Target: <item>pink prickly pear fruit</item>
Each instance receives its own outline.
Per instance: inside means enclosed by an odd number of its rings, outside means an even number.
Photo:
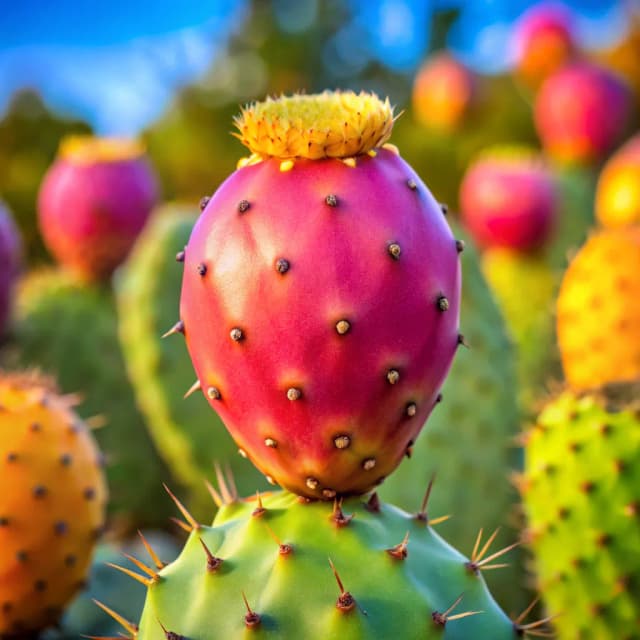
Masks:
[[[9,212],[2,202],[0,202],[0,336],[2,336],[7,327],[10,311],[13,286],[18,274],[20,262],[21,246],[19,232]]]
[[[445,132],[453,131],[461,125],[472,106],[477,92],[475,77],[469,69],[452,56],[446,53],[441,53],[428,58],[419,70],[414,82],[412,97],[413,112],[417,121],[422,125],[428,128]]]
[[[575,31],[575,18],[567,7],[555,2],[541,2],[533,6],[522,15],[516,24],[513,41],[513,51],[516,74],[529,85],[536,87],[552,73],[571,60],[577,53],[577,39]]]
[[[393,109],[374,95],[328,92],[317,95],[298,95],[251,105],[237,119],[240,140],[253,152],[204,205],[183,255],[184,271],[178,326],[185,336],[200,387],[244,454],[273,482],[301,495],[319,499],[366,492],[381,481],[400,463],[439,398],[439,391],[459,343],[460,243],[454,239],[440,206],[418,176],[387,141],[393,124]]]
[[[58,261],[82,279],[91,281],[108,279],[115,268],[125,259],[142,229],[157,199],[157,181],[139,143],[132,140],[75,136],[63,140],[58,157],[47,173],[41,186],[38,205],[40,227],[46,246]]]
[[[613,148],[624,134],[631,112],[632,100],[630,91],[625,83],[612,72],[589,63],[575,63],[561,69],[549,77],[542,85],[536,99],[534,109],[535,124],[545,150],[559,161],[569,163],[590,163],[598,160]]]
[[[557,210],[557,192],[553,177],[539,154],[526,148],[506,147],[485,152],[474,161],[468,169],[461,184],[460,193],[460,203],[463,222],[480,247],[501,247],[523,252],[535,251],[543,246],[550,239],[555,225]]]

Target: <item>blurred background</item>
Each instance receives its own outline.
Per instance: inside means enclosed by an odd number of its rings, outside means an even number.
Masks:
[[[272,94],[300,90],[311,92],[327,88],[369,89],[388,97],[402,114],[393,140],[437,195],[455,208],[457,185],[470,156],[489,143],[522,142],[537,145],[531,112],[533,93],[522,77],[511,74],[518,61],[515,35],[519,19],[534,3],[524,0],[430,0],[211,0],[207,3],[129,0],[95,5],[62,0],[52,8],[36,0],[6,4],[0,25],[0,193],[22,226],[29,258],[46,259],[34,227],[36,191],[63,134],[92,130],[101,135],[141,135],[147,143],[151,159],[160,175],[164,199],[198,200],[231,171],[243,150],[229,134],[232,118],[240,104]],[[472,119],[454,130],[415,134],[417,122],[411,102],[414,79],[423,62],[436,50],[445,49],[474,75],[476,109]],[[583,0],[565,3],[576,44],[587,57],[604,58],[624,73],[635,74],[639,63],[638,1]]]

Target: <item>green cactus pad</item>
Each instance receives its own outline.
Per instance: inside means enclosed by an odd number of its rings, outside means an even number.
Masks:
[[[211,527],[203,526],[193,530],[179,558],[160,572],[150,586],[137,637],[141,640],[165,640],[165,630],[189,639],[231,640],[250,637],[289,640],[299,637],[307,640],[396,639],[411,640],[446,639],[502,640],[518,638],[522,634],[494,602],[481,576],[467,565],[468,560],[443,541],[424,521],[387,504],[368,505],[356,497],[345,501],[340,510],[325,502],[310,503],[289,493],[279,492],[256,499],[223,505]],[[438,616],[445,614],[461,595],[462,599],[448,614],[444,625],[437,623]],[[329,562],[333,563],[343,587],[339,587]],[[477,611],[483,612],[456,619],[456,615]],[[243,594],[250,609],[244,605]]]
[[[203,479],[211,478],[215,462],[231,464],[239,489],[248,492],[266,485],[266,481],[249,462],[238,455],[238,449],[215,412],[211,410],[202,393],[198,392],[185,399],[183,395],[197,379],[181,334],[177,333],[161,341],[160,337],[178,321],[182,268],[173,257],[185,247],[197,216],[193,209],[169,206],[156,212],[146,227],[124,268],[117,274],[116,287],[120,325],[120,337],[128,370],[140,408],[146,417],[151,436],[176,478],[192,491],[191,507],[197,512],[211,504]]]
[[[461,329],[469,346],[459,350],[443,388],[443,401],[434,410],[413,448],[411,459],[404,461],[379,489],[382,498],[407,509],[418,509],[432,473],[438,475],[429,502],[432,517],[451,513],[453,518],[437,526],[438,530],[454,546],[470,550],[475,532],[480,525],[489,531],[504,527],[497,544],[507,544],[518,535],[508,527],[512,524],[517,494],[510,479],[512,473],[521,469],[521,451],[514,442],[520,428],[514,355],[502,317],[482,275],[475,249],[465,237],[466,246],[462,255],[463,280],[461,306]],[[488,574],[487,580],[498,602],[509,611],[523,606],[523,571],[513,555],[510,567]]]
[[[15,338],[17,353],[12,355],[20,366],[35,367],[55,376],[64,393],[79,393],[82,400],[77,412],[84,418],[103,416],[107,425],[97,430],[95,436],[107,458],[107,474],[110,491],[110,514],[119,517],[123,527],[134,527],[166,523],[167,511],[157,507],[163,503],[160,483],[169,476],[148,435],[128,380],[117,337],[117,318],[113,298],[108,290],[78,284],[64,272],[52,269],[32,273],[26,277],[19,288],[16,309]]]
[[[555,623],[559,640],[628,640],[640,638],[640,418],[637,405],[639,396],[637,384],[634,391],[636,407],[620,410],[619,401],[612,401],[611,394],[579,396],[567,391],[549,403],[540,415],[537,425],[529,432],[526,450],[526,473],[522,480],[522,492],[531,530],[531,547],[534,552],[539,585],[550,614],[559,614]]]

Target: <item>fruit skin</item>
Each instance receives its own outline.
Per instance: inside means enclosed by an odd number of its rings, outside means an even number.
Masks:
[[[622,388],[581,395],[567,390],[549,401],[541,413],[537,424],[528,434],[526,448],[526,471],[521,483],[523,499],[531,531],[531,547],[534,553],[539,586],[550,614],[567,612],[554,619],[558,640],[614,640],[639,638],[640,600],[640,529],[637,522],[640,509],[640,422],[637,409],[638,387],[630,391]],[[619,399],[622,394],[635,399],[635,406]]]
[[[534,114],[536,128],[546,151],[561,162],[570,163],[590,163],[598,160],[617,144],[624,132],[631,113],[631,95],[629,89],[619,77],[607,70],[586,62],[580,62],[565,66],[547,78],[541,87],[535,101]]]
[[[547,77],[572,59],[576,54],[577,45],[573,15],[565,6],[554,2],[542,2],[534,5],[520,17],[515,27],[513,44],[516,74],[530,86],[537,87]]]
[[[513,147],[484,152],[467,170],[460,188],[460,203],[463,222],[480,247],[502,247],[524,252],[538,250],[547,243],[554,230],[558,207],[558,199],[553,178],[540,157],[525,148]]]
[[[95,435],[108,460],[107,474],[111,488],[110,513],[124,529],[166,523],[167,512],[157,506],[164,504],[161,483],[167,480],[169,473],[161,462],[147,433],[145,423],[136,406],[136,400],[128,380],[117,336],[117,314],[111,292],[100,287],[79,284],[69,274],[57,269],[48,269],[31,273],[21,281],[16,300],[15,351],[6,353],[7,360],[23,367],[36,367],[55,376],[63,392],[82,394],[83,403],[78,412],[85,418],[101,415],[106,421],[106,427],[96,431]]]
[[[506,249],[495,248],[485,251],[481,258],[482,270],[499,305],[516,348],[517,377],[523,411],[528,412],[540,394],[544,391],[549,380],[558,369],[558,358],[555,340],[553,309],[558,283],[557,273],[548,263],[544,255],[528,255]]]
[[[203,526],[192,532],[178,560],[159,572],[161,578],[149,587],[138,636],[142,640],[164,639],[163,628],[189,638],[245,638],[252,635],[277,639],[304,638],[308,640],[365,639],[450,639],[500,640],[518,637],[513,624],[494,602],[481,576],[464,566],[467,560],[439,537],[426,523],[386,503],[376,512],[369,511],[357,497],[344,501],[342,515],[353,518],[339,526],[332,519],[332,506],[322,501],[306,504],[293,494],[279,492],[261,497],[263,511],[256,515],[257,499],[223,505],[211,527]],[[464,597],[453,612],[484,611],[476,615],[448,621],[444,627],[436,625],[431,613],[446,611],[462,593]],[[356,601],[351,611],[341,611],[335,604],[341,593],[328,561],[332,561],[345,589]],[[261,616],[259,625],[247,630],[243,593],[252,611]],[[203,544],[222,562],[215,571],[208,571]],[[407,556],[394,558],[385,550],[400,546],[408,533]],[[290,545],[287,554],[280,545]]]
[[[435,485],[429,500],[429,513],[433,517],[451,514],[452,518],[438,525],[438,531],[455,548],[471,549],[474,529],[481,526],[489,533],[501,526],[502,530],[496,541],[497,546],[509,544],[516,536],[512,527],[518,495],[511,481],[511,475],[522,470],[522,450],[514,444],[520,428],[517,381],[515,375],[515,350],[511,342],[502,316],[482,274],[477,253],[468,239],[464,238],[466,243],[462,258],[461,330],[469,347],[458,353],[442,389],[443,399],[433,412],[412,449],[411,458],[404,461],[378,490],[382,499],[406,509],[417,509],[422,502],[430,477],[436,473]],[[512,551],[509,558],[510,566],[487,574],[486,578],[492,592],[507,612],[525,608],[524,590],[517,587],[524,583],[524,571],[515,559],[519,552]],[[462,234],[452,225],[455,235],[460,238]]]
[[[448,134],[460,127],[472,107],[477,94],[476,79],[467,67],[447,53],[439,53],[428,58],[419,69],[414,81],[412,96],[412,105],[414,117],[421,126]]]
[[[94,543],[103,527],[107,494],[101,455],[88,428],[72,410],[73,399],[58,395],[47,383],[30,376],[3,373],[0,377],[0,462],[2,470],[0,474],[0,637],[35,632],[56,622],[66,604],[77,591],[88,570]]]
[[[614,228],[640,223],[640,134],[637,134],[622,146],[606,163],[599,178],[596,194],[596,215],[600,224],[606,227]]]
[[[187,344],[201,387],[242,450],[258,468],[287,489],[310,497],[331,499],[337,494],[364,493],[395,469],[431,411],[458,345],[459,265],[456,244],[439,205],[412,169],[394,152],[381,148],[375,157],[359,156],[354,168],[337,159],[296,161],[291,171],[281,171],[279,159],[270,159],[239,169],[227,179],[209,201],[187,244],[180,310]],[[402,250],[396,260],[393,253],[396,246]]]
[[[637,276],[640,271],[640,225],[626,228],[602,230],[594,233],[576,255],[564,277],[557,302],[557,334],[566,380],[576,390],[595,388],[608,382],[637,380],[640,376],[640,282]]]
[[[80,143],[80,149],[66,152],[64,148],[45,176],[38,197],[39,226],[46,246],[58,261],[83,280],[106,280],[127,255],[144,225],[157,198],[157,184],[152,168],[139,152],[122,151],[124,157],[102,154],[100,144],[109,145],[109,141],[91,140]],[[93,153],[91,145],[97,146],[97,151]],[[90,151],[84,152],[85,145],[89,146]]]
[[[114,280],[118,309],[118,330],[127,369],[136,397],[137,404],[145,418],[151,437],[176,478],[191,491],[189,508],[198,512],[206,502],[207,513],[212,502],[202,479],[212,477],[214,462],[231,465],[239,490],[247,493],[265,485],[264,477],[246,460],[240,457],[236,446],[219,418],[209,407],[204,397],[197,393],[185,400],[176,390],[188,390],[195,378],[192,364],[181,340],[175,335],[160,341],[160,336],[177,322],[182,269],[171,257],[184,249],[198,214],[191,207],[170,205],[155,212],[145,228],[128,260]]]
[[[13,286],[18,274],[20,264],[21,244],[18,230],[9,212],[0,200],[0,338],[5,333],[9,318]]]

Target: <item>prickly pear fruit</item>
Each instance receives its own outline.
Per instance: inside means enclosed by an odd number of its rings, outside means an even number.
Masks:
[[[586,62],[580,62],[565,66],[545,80],[536,98],[534,111],[536,128],[546,150],[558,160],[569,163],[590,163],[598,160],[618,143],[627,126],[631,110],[631,95],[627,86],[618,76],[607,70]]]
[[[223,504],[212,526],[195,525],[179,558],[169,566],[149,575],[147,597],[137,636],[141,640],[163,639],[165,632],[188,638],[208,637],[229,639],[246,638],[249,633],[276,639],[304,638],[308,640],[355,639],[381,640],[399,637],[408,640],[440,639],[515,640],[525,632],[520,625],[509,620],[492,599],[482,577],[483,563],[493,555],[486,547],[470,561],[452,548],[432,530],[425,514],[411,515],[379,501],[374,494],[367,503],[355,497],[332,505],[319,501],[310,502],[283,491],[265,496]]]
[[[456,357],[442,390],[443,400],[433,412],[411,451],[411,457],[402,463],[379,489],[380,498],[406,509],[417,508],[421,503],[430,477],[436,473],[436,483],[429,500],[430,514],[435,517],[449,514],[453,516],[438,526],[438,530],[454,547],[463,548],[469,545],[469,532],[479,525],[490,531],[502,527],[496,544],[506,544],[516,536],[511,526],[518,495],[510,479],[511,474],[522,470],[522,451],[514,444],[520,428],[515,360],[516,354],[510,342],[505,323],[481,272],[478,255],[470,241],[465,237],[465,249],[461,256],[463,277],[461,303],[461,326],[466,346]],[[486,578],[491,590],[503,607],[512,612],[522,606],[524,591],[515,585],[524,583],[523,570],[514,559],[515,551],[510,557],[510,566],[488,574]],[[458,237],[462,235],[452,226]]]
[[[575,30],[575,19],[568,8],[555,2],[541,2],[535,4],[519,18],[514,29],[513,50],[517,75],[527,84],[536,88],[545,78],[571,60],[576,54],[577,45]]]
[[[632,226],[627,228],[603,230],[593,234],[577,254],[567,270],[560,289],[557,307],[557,335],[566,380],[575,389],[588,389],[612,382],[637,380],[640,376],[640,280],[640,226]]]
[[[17,228],[4,204],[0,201],[0,338],[7,327],[10,311],[12,292],[15,280],[18,274],[20,259],[20,238]]]
[[[112,293],[103,287],[78,283],[70,274],[57,269],[43,269],[29,274],[21,281],[16,298],[15,353],[6,353],[7,361],[23,367],[37,367],[55,377],[61,391],[82,393],[83,402],[77,411],[85,420],[99,415],[106,423],[106,428],[95,431],[95,436],[109,463],[106,470],[111,492],[109,507],[110,516],[118,519],[118,528],[134,529],[144,526],[165,524],[168,514],[158,507],[161,496],[160,483],[168,474],[147,432],[144,419],[136,405],[136,398],[130,385],[118,339],[118,320]]]
[[[247,461],[238,455],[236,446],[221,421],[200,395],[184,400],[175,390],[188,388],[194,377],[193,367],[184,346],[170,337],[159,341],[159,337],[175,320],[178,310],[182,271],[174,260],[167,260],[167,256],[179,254],[187,243],[197,215],[193,208],[174,206],[164,207],[154,213],[141,235],[127,262],[117,274],[115,285],[118,308],[120,339],[128,373],[134,389],[138,406],[145,416],[149,431],[158,449],[177,479],[190,490],[190,509],[210,509],[210,497],[202,479],[212,475],[214,462],[230,464],[240,491],[249,492],[265,485],[264,477]]]
[[[554,621],[559,640],[630,640],[640,638],[640,526],[640,423],[637,402],[638,384],[627,393],[635,400],[635,407],[620,398],[621,387],[581,396],[568,390],[548,403],[527,438],[526,453],[526,471],[521,483],[524,504],[528,518],[539,586],[550,614],[560,614]]]
[[[104,523],[106,489],[100,453],[87,427],[72,410],[73,399],[58,395],[48,383],[31,376],[2,373],[0,380],[0,637],[36,632],[57,621],[65,605],[82,585],[89,566],[93,547]]]
[[[38,202],[39,224],[46,246],[60,263],[85,280],[106,280],[115,268],[124,260],[144,225],[157,197],[157,186],[155,177],[143,154],[141,145],[135,141],[74,136],[63,141],[58,158],[46,174],[40,190]]]
[[[423,126],[435,131],[450,132],[459,127],[471,108],[477,91],[475,78],[470,70],[452,56],[446,53],[439,53],[426,60],[419,70],[414,81],[412,100],[413,113],[417,121]]]
[[[596,215],[600,223],[604,226],[613,228],[640,223],[640,134],[637,134],[616,152],[607,162],[599,178],[596,194]]]
[[[477,243],[482,247],[502,247],[525,252],[539,249],[545,245],[553,232],[558,207],[557,196],[553,178],[540,155],[524,147],[503,147],[484,152],[468,168],[460,187],[460,203],[463,222]]]
[[[180,318],[200,386],[247,457],[274,482],[300,494],[323,499],[363,492],[378,484],[399,464],[437,401],[439,391],[458,345],[459,249],[440,207],[424,184],[393,148],[385,147],[394,120],[391,107],[371,94],[329,93],[290,97],[249,106],[238,119],[239,137],[254,152],[208,201],[186,247]]]

